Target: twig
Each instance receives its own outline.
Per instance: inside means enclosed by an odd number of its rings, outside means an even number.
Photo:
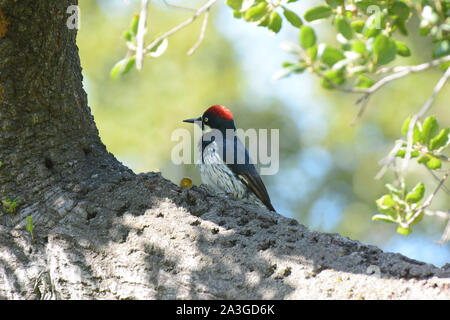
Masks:
[[[202,14],[210,9],[218,0],[209,0],[205,5],[198,9],[194,15],[185,21],[178,25],[173,28],[162,35],[158,37],[143,50],[144,55],[145,54],[152,50],[155,47],[162,41],[180,30],[189,25],[194,21]]]
[[[142,71],[143,62],[143,58],[144,34],[146,23],[147,14],[148,0],[142,0],[141,5],[141,10],[140,14],[139,19],[138,29],[136,37],[137,38],[136,59],[136,67],[138,71]]]
[[[450,55],[447,55],[447,56],[424,63],[418,65],[412,66],[398,66],[390,68],[382,68],[378,70],[377,74],[380,73],[395,73],[410,69],[414,72],[420,72],[439,65],[443,63],[448,62],[450,61]]]
[[[412,66],[402,66],[391,68],[387,68],[381,69],[380,73],[392,72],[393,73],[381,79],[368,88],[350,88],[342,87],[336,84],[329,79],[324,76],[321,72],[315,71],[316,74],[328,81],[328,83],[338,90],[349,93],[369,95],[372,94],[388,83],[395,80],[406,76],[410,74],[415,73],[421,72],[433,67],[440,65],[442,63],[450,61],[450,55],[449,55],[442,58],[418,65]],[[366,97],[362,97],[357,101],[361,101]]]
[[[421,109],[417,114],[419,118],[423,116],[428,110],[430,107],[436,96],[442,88],[450,76],[450,68],[447,68],[446,72],[444,74],[438,82],[435,87],[432,94]]]
[[[209,8],[208,8],[204,15],[204,18],[201,30],[200,35],[198,40],[194,45],[188,52],[187,55],[192,55],[195,51],[200,45],[203,40],[205,35],[206,29],[208,23],[209,11],[210,13]]]
[[[405,140],[401,139],[396,141],[396,143],[394,147],[390,152],[387,157],[381,160],[380,163],[382,167],[375,177],[377,180],[381,179],[384,174],[389,166],[394,162],[397,152],[399,151],[404,141]]]
[[[428,171],[433,177],[438,183],[440,181],[439,177],[435,175],[433,171],[427,167]],[[448,194],[450,194],[450,190],[444,185],[442,187],[444,191]]]
[[[409,161],[411,157],[414,138],[414,128],[416,125],[418,118],[418,114],[415,114],[410,120],[406,136],[406,150],[402,165],[401,172],[402,176],[404,176],[404,172],[405,173],[408,166]]]
[[[362,102],[361,108],[356,116],[350,124],[352,126],[356,125],[356,124],[361,118],[367,107],[370,95],[366,94],[360,99],[355,103],[358,104]]]
[[[335,89],[336,89],[343,92],[349,93],[360,94],[364,94],[366,89],[358,88],[350,88],[342,87],[333,82],[331,79],[327,78],[324,74],[317,70],[313,70],[313,72],[319,76],[321,78],[322,78]],[[364,98],[360,98],[356,103],[357,104]]]
[[[354,125],[362,116],[367,107],[367,105],[371,95],[387,84],[393,81],[404,77],[410,74],[421,72],[446,62],[450,62],[450,55],[425,63],[413,66],[400,66],[392,68],[383,68],[377,73],[393,73],[382,78],[376,82],[369,88],[353,88],[341,87],[329,79],[323,74],[317,70],[313,71],[320,77],[326,80],[333,88],[343,92],[364,95],[359,99],[357,100],[356,104],[363,103],[357,115],[350,125]],[[435,93],[430,100],[430,105],[434,98]],[[448,75],[442,84],[443,85],[448,77]]]
[[[450,240],[450,219],[449,219],[446,226],[442,236],[439,242],[440,245],[442,245],[446,242]]]
[[[426,209],[424,210],[424,214],[430,216],[434,216],[443,219],[450,219],[450,211],[448,212],[443,211],[439,210],[434,211]]]
[[[174,8],[176,9],[180,9],[193,12],[197,11],[198,10],[193,8],[181,6],[169,3],[168,1],[164,0],[162,0],[164,4],[168,7]]]

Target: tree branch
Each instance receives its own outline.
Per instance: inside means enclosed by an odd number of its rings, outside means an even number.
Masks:
[[[447,223],[446,227],[441,238],[439,242],[440,245],[442,245],[446,242],[450,240],[450,218]]]
[[[450,55],[434,60],[424,63],[414,66],[398,66],[390,68],[382,68],[376,73],[389,73],[393,72],[394,73],[399,72],[410,69],[414,72],[420,72],[439,65],[443,63],[448,62],[450,61]]]
[[[397,152],[399,151],[402,145],[404,140],[400,139],[401,140],[397,140],[395,145],[388,155],[388,156],[381,160],[380,163],[382,167],[375,177],[377,180],[381,179],[384,174],[389,166],[394,162]]]
[[[176,26],[162,35],[158,37],[143,50],[144,55],[145,54],[152,50],[155,47],[162,41],[185,27],[189,25],[193,22],[201,15],[210,9],[217,1],[218,0],[209,0],[205,5],[198,9],[194,15],[180,24]]]
[[[182,10],[194,12],[198,10],[193,8],[181,6],[169,3],[168,1],[164,0],[162,0],[164,4],[168,7],[177,9],[181,9]]]
[[[314,72],[320,77],[324,79],[335,89],[343,92],[357,94],[362,94],[363,96],[356,101],[356,105],[363,103],[357,115],[350,125],[354,125],[362,116],[367,107],[367,105],[371,95],[373,94],[385,85],[393,81],[404,77],[413,73],[416,73],[424,71],[441,64],[450,61],[450,55],[447,56],[414,66],[400,66],[392,68],[383,68],[377,73],[393,73],[382,78],[368,88],[351,88],[341,87],[326,77],[320,72],[314,69]],[[444,84],[448,76],[447,76],[442,79],[441,87]],[[430,99],[430,104],[433,101],[435,94]],[[426,112],[420,112],[421,115]]]
[[[208,22],[209,12],[209,8],[208,8],[204,15],[204,19],[203,22],[202,27],[198,41],[196,42],[192,48],[188,51],[187,55],[192,55],[195,51],[200,45],[204,38],[205,33]]]
[[[144,34],[146,23],[147,14],[148,0],[142,0],[141,5],[141,10],[140,14],[139,19],[138,29],[136,37],[137,41],[136,56],[136,67],[138,71],[142,70],[143,63],[143,59],[144,51],[143,53],[144,39]]]

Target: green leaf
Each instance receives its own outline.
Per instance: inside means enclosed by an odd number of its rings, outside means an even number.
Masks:
[[[309,57],[310,57],[312,61],[316,61],[315,60],[317,56],[318,49],[317,45],[315,45],[307,49],[307,53]]]
[[[122,72],[122,75],[124,75],[128,73],[135,65],[136,56],[135,58],[135,56],[131,56],[133,57],[129,58]]]
[[[390,15],[398,17],[401,20],[406,20],[408,19],[410,14],[410,10],[409,8],[404,2],[396,1],[390,6],[388,11]]]
[[[356,39],[352,41],[351,45],[352,51],[353,51],[360,54],[364,54],[366,52],[366,48],[364,43],[361,41]]]
[[[241,9],[243,0],[226,0],[226,4],[230,7],[235,10],[239,10]]]
[[[34,241],[34,237],[33,232],[35,226],[32,222],[32,216],[27,216],[27,222],[26,229],[31,235],[33,241]]]
[[[414,226],[415,225],[422,220],[424,215],[424,211],[422,210],[421,212],[410,225],[410,226]],[[411,214],[406,217],[408,221],[415,213],[414,211],[412,212],[411,213]]]
[[[301,46],[305,49],[307,49],[315,45],[316,41],[316,36],[313,28],[309,26],[303,25],[300,30],[300,42]]]
[[[430,156],[428,155],[424,155],[420,157],[417,160],[417,162],[420,164],[425,164],[429,161],[430,157],[429,159]]]
[[[126,41],[131,41],[133,40],[133,36],[131,32],[127,30],[127,31],[124,32],[122,36]]]
[[[433,58],[439,58],[450,54],[450,42],[449,40],[445,40],[440,42],[433,48],[433,52],[432,54]]]
[[[435,169],[441,168],[441,160],[437,158],[432,156],[428,156],[429,159],[426,164],[428,168],[432,170],[437,170]]]
[[[422,135],[418,125],[416,124],[413,129],[413,144],[417,143],[417,142],[421,141],[422,137]]]
[[[238,10],[233,10],[233,17],[237,19],[243,18],[242,17],[242,12],[241,12]]]
[[[344,54],[338,49],[332,46],[325,44],[321,44],[318,49],[319,56],[322,62],[326,64],[331,67],[336,63],[341,60],[345,58]]]
[[[34,224],[32,222],[32,216],[27,216],[27,223],[26,227],[27,231],[32,232],[34,228]]]
[[[359,20],[351,22],[351,26],[354,31],[358,33],[362,33],[365,23],[365,22],[361,20]]]
[[[324,88],[329,89],[334,89],[334,83],[337,87],[345,82],[344,73],[340,70],[328,70],[324,75],[324,77],[321,82],[321,84]]]
[[[351,25],[349,21],[343,16],[337,16],[334,22],[335,26],[339,33],[341,33],[346,39],[350,40],[353,36],[353,30]]]
[[[419,35],[422,36],[426,36],[430,33],[431,29],[431,26],[428,21],[422,19],[419,28]]]
[[[270,16],[268,28],[275,33],[278,33],[280,30],[282,26],[282,19],[279,14],[275,11],[273,11]]]
[[[245,11],[244,16],[244,20],[252,22],[257,21],[263,18],[268,12],[268,6],[267,2],[263,1]]]
[[[166,37],[165,39],[159,42],[156,46],[152,48],[148,54],[150,56],[154,58],[157,58],[163,54],[166,50],[168,46],[168,40]]]
[[[359,75],[356,82],[355,86],[359,88],[370,88],[374,83],[374,81],[368,77],[364,75]]]
[[[138,29],[139,22],[140,16],[139,14],[135,14],[132,19],[130,26],[130,29],[129,29],[133,36],[136,37]]]
[[[404,148],[400,149],[399,149],[396,155],[396,157],[404,158],[406,153],[406,149]],[[420,154],[421,153],[417,150],[412,150],[411,153],[411,158],[414,158],[419,156]]]
[[[377,214],[373,216],[372,217],[372,221],[382,221],[390,223],[396,223],[396,219],[395,221],[391,216],[381,214]]]
[[[411,122],[412,116],[410,116],[403,122],[401,131],[404,137],[405,136],[406,136],[408,131],[410,120]]]
[[[274,80],[278,80],[285,77],[290,75],[293,73],[302,73],[305,69],[305,67],[303,65],[299,64],[288,64],[284,63],[285,68],[274,74],[273,77]]]
[[[385,194],[387,195],[384,195],[380,198],[376,200],[376,202],[378,209],[382,214],[390,216],[395,221],[397,220],[398,216],[397,210],[396,210],[394,206],[395,202],[390,194]]]
[[[399,195],[399,193],[400,195],[402,191],[397,188],[391,184],[386,184],[385,186],[391,193]]]
[[[409,203],[415,203],[419,202],[423,198],[425,190],[424,185],[422,182],[419,182],[406,196],[405,200]]]
[[[263,27],[268,27],[269,25],[270,20],[270,16],[271,15],[267,14],[261,19],[260,19],[258,24],[256,25]]]
[[[396,232],[397,230],[397,233],[407,236],[412,232],[412,229],[410,228],[404,228],[400,226],[398,226]]]
[[[134,67],[135,63],[135,56],[131,56],[133,57],[128,57],[121,60],[116,63],[111,70],[110,75],[111,79],[116,79],[119,75],[123,75],[127,73]]]
[[[327,4],[330,5],[333,9],[337,9],[336,8],[344,3],[344,0],[326,0]]]
[[[300,28],[303,24],[303,23],[300,17],[294,12],[284,7],[283,8],[284,12],[283,13],[286,18],[290,23],[292,25],[295,27]]]
[[[408,31],[406,27],[405,22],[404,20],[397,19],[395,22],[395,26],[399,27],[398,28],[398,29],[402,35],[408,36]]]
[[[444,128],[446,129],[442,129],[436,137],[432,138],[429,145],[429,149],[431,150],[435,150],[446,145],[449,139],[450,129],[450,128]]]
[[[425,145],[428,145],[431,139],[435,137],[439,132],[439,126],[437,121],[435,117],[433,116],[429,116],[424,120],[422,128],[422,136],[421,143]]]
[[[440,68],[444,73],[450,66],[450,61],[442,63],[441,63],[439,67],[440,67]]]
[[[320,19],[328,18],[332,13],[332,11],[331,7],[327,6],[317,6],[306,11],[304,15],[305,20],[309,22]]]
[[[386,64],[394,60],[396,55],[396,44],[394,40],[388,37],[383,34],[379,34],[375,39],[373,46],[373,50],[376,58],[377,64],[382,65]]]
[[[404,57],[409,57],[411,54],[410,50],[403,42],[397,41],[395,42],[396,46],[397,54]]]
[[[394,204],[394,201],[391,195],[387,194],[385,195],[384,195],[380,198],[377,201],[377,205],[379,209],[384,210],[392,208]]]
[[[379,8],[380,2],[379,4],[380,0],[364,0],[356,2],[356,5],[360,12],[371,14],[369,13],[371,13],[369,9],[370,6],[378,6]]]
[[[126,59],[122,59],[113,66],[109,75],[111,78],[112,79],[116,79],[122,69],[125,65],[126,63]]]

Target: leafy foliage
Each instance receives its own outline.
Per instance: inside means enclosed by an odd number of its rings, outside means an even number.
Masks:
[[[303,21],[309,22],[318,21],[329,21],[335,28],[340,45],[335,47],[319,41],[313,29],[310,25],[300,37],[300,43],[305,52],[296,55],[299,63],[310,68],[312,72],[321,75],[328,74],[327,81],[323,81],[323,86],[328,89],[335,89],[352,81],[354,88],[367,87],[368,81],[358,82],[361,76],[367,79],[376,74],[385,65],[394,61],[399,57],[407,57],[411,56],[411,51],[405,43],[394,39],[397,34],[407,35],[406,25],[414,14],[419,14],[421,21],[418,35],[431,37],[435,43],[428,54],[433,58],[438,58],[450,54],[450,26],[449,22],[450,8],[450,1],[431,1],[395,0],[391,1],[371,0],[352,1],[336,0],[326,0],[324,4],[309,9],[304,13],[303,20],[294,12],[285,7],[287,3],[297,1],[281,1],[275,4],[268,1],[254,1],[251,7],[245,8],[244,16],[257,11],[258,15],[251,21],[260,26],[269,27],[261,22],[279,7],[282,8],[285,18],[294,26],[300,28],[304,26]],[[322,54],[315,56],[308,53],[315,50]],[[311,50],[309,43],[314,38],[314,46]],[[329,72],[330,68],[340,72]],[[334,83],[339,85],[330,86],[330,81]],[[243,1],[227,1],[237,3]]]
[[[431,170],[441,169],[442,161],[448,161],[448,158],[445,156],[444,151],[450,144],[449,138],[450,128],[445,128],[439,131],[439,124],[434,116],[430,116],[425,119],[423,123],[418,122],[414,125],[413,132],[413,141],[410,154],[412,158],[417,158],[417,162],[425,165]],[[396,154],[397,157],[404,158],[407,150],[407,143],[404,141]],[[403,136],[407,137],[409,127],[411,119],[409,116],[404,122],[402,126],[402,132]]]
[[[367,92],[363,99],[367,100],[371,91],[381,80],[379,75],[389,71],[385,66],[394,62],[400,57],[411,57],[411,49],[403,42],[396,39],[397,34],[408,35],[406,25],[414,15],[420,16],[420,26],[416,32],[423,37],[430,37],[434,44],[428,53],[430,60],[450,55],[450,1],[380,0],[326,0],[323,4],[307,9],[302,18],[285,6],[293,1],[281,1],[274,3],[270,1],[247,1],[245,8],[241,5],[244,1],[227,1],[228,5],[242,13],[247,21],[255,23],[259,26],[268,27],[263,21],[268,16],[282,8],[285,19],[295,27],[299,28],[299,46],[295,43],[283,44],[282,48],[293,54],[297,61],[283,63],[283,69],[273,77],[277,79],[308,70],[322,78],[322,86],[327,89],[336,89],[352,92]],[[403,139],[395,157],[404,158],[416,158],[418,163],[424,165],[430,170],[434,171],[442,168],[443,162],[448,162],[448,158],[444,155],[444,149],[448,148],[450,128],[440,129],[435,116],[430,116],[422,123],[416,121],[410,133],[409,126],[412,117],[408,118],[402,126]],[[376,201],[380,213],[374,216],[372,220],[379,220],[398,224],[397,232],[407,235],[412,231],[411,226],[419,221],[423,214],[423,209],[420,205],[425,193],[424,182],[419,182],[414,188],[408,191],[402,176],[399,189],[388,183],[389,194],[384,195]],[[321,42],[313,27],[306,22],[327,21],[335,28],[339,45],[333,45],[327,42]],[[450,62],[441,63],[441,69],[445,71]],[[410,134],[413,141],[409,141]]]
[[[373,216],[372,220],[384,221],[398,224],[397,232],[401,234],[407,235],[412,232],[411,226],[422,220],[424,206],[420,206],[425,194],[424,182],[420,182],[411,190],[407,191],[406,184],[402,178],[398,188],[390,184],[385,185],[390,193],[384,195],[376,201],[377,206],[380,213]],[[412,117],[408,117],[404,122],[402,126],[402,135],[407,139],[408,134],[411,129],[413,138],[410,153],[411,158],[417,158],[417,162],[426,166],[431,170],[441,169],[442,161],[448,161],[448,158],[444,155],[444,151],[449,145],[450,128],[445,128],[439,131],[439,124],[434,116],[429,116],[422,122],[416,122],[413,128],[410,128]],[[405,158],[407,151],[407,142],[401,141],[401,147],[398,151],[395,156],[401,158]]]
[[[17,208],[17,202],[18,198],[16,196],[16,198],[12,200],[9,198],[7,198],[3,200],[2,201],[3,206],[7,207],[6,208],[6,213],[15,213]]]

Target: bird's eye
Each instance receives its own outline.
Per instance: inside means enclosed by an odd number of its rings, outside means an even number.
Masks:
[[[204,122],[208,122],[208,117],[204,117],[203,121],[204,119]]]

